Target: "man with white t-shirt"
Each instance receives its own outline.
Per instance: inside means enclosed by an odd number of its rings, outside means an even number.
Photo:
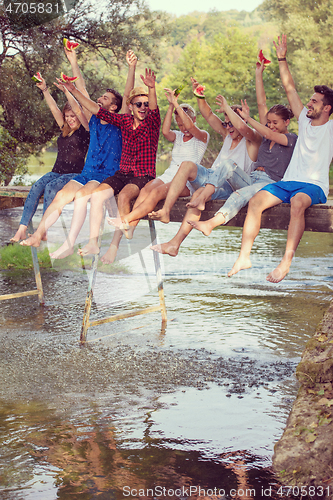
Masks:
[[[298,140],[295,147],[293,155],[283,178],[280,182],[268,185],[256,194],[250,201],[247,216],[244,224],[241,249],[239,256],[228,275],[229,277],[241,270],[251,268],[250,253],[255,238],[259,232],[262,212],[266,209],[284,202],[291,205],[286,248],[284,255],[279,265],[266,278],[269,282],[276,283],[282,280],[288,273],[294,254],[303,234],[305,226],[305,210],[313,204],[326,202],[329,189],[329,167],[333,157],[333,120],[328,120],[333,111],[333,90],[325,85],[314,86],[315,91],[305,109],[296,91],[295,85],[286,61],[287,45],[286,34],[282,38],[278,37],[278,44],[274,43],[278,58],[281,78],[291,109],[298,120],[299,128]]]

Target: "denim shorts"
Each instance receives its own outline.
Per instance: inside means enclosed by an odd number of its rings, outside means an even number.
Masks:
[[[310,197],[312,202],[311,205],[316,204],[322,203],[326,203],[327,199],[322,189],[317,185],[310,183],[294,181],[279,181],[279,182],[268,185],[261,189],[269,192],[273,195],[280,199],[284,203],[290,203],[291,198],[292,198],[298,193],[302,193],[306,194]]]
[[[203,187],[207,184],[211,184],[215,185],[215,170],[206,168],[199,164],[197,164],[197,175],[194,181],[190,181],[191,186],[196,190]],[[217,199],[226,199],[232,194],[233,190],[228,182],[224,182],[222,186],[219,186],[215,191],[211,197],[212,200]]]

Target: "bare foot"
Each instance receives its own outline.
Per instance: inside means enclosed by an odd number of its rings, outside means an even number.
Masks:
[[[113,219],[107,216],[107,220],[110,225],[112,225],[118,229],[121,230],[127,239],[132,239],[135,227],[132,226],[131,227],[126,218],[122,220],[118,218],[117,219]]]
[[[192,221],[188,220],[187,223],[189,224],[195,229],[202,232],[205,236],[209,236],[212,231],[213,227],[209,224],[209,221]]]
[[[170,242],[166,242],[166,243],[154,245],[150,246],[150,250],[151,249],[158,252],[162,254],[167,254],[174,257],[178,255],[179,247],[175,245],[174,245]]]
[[[283,280],[288,273],[289,272],[290,264],[281,262],[266,278],[266,280],[273,283],[277,283]]]
[[[170,221],[169,213],[166,212],[164,208],[163,208],[159,210],[155,212],[156,211],[152,211],[152,212],[148,214],[148,217],[153,220],[157,220],[164,223],[169,223]]]
[[[205,210],[205,201],[200,198],[200,196],[199,195],[196,199],[192,200],[186,204],[186,207],[196,208],[201,211]]]
[[[73,246],[66,240],[60,248],[55,251],[51,253],[50,252],[50,257],[54,259],[62,259],[67,257],[68,256],[73,254],[74,250],[74,246]]]
[[[14,242],[12,243],[18,242],[21,240],[25,240],[26,238],[26,236],[27,226],[23,225],[20,225],[19,228],[15,234],[10,240],[10,242]]]
[[[85,256],[91,254],[99,254],[100,249],[98,245],[95,241],[89,241],[87,245],[86,245],[81,249],[79,249],[77,253],[81,256]]]
[[[40,246],[41,238],[37,233],[35,233],[32,235],[27,239],[20,242],[20,245],[25,246],[31,246],[38,247]]]
[[[117,254],[118,248],[116,245],[113,244],[112,243],[107,251],[100,259],[104,264],[111,264],[113,263],[115,259]]]
[[[121,225],[122,227],[123,222],[121,218],[118,218],[106,217],[106,219],[109,225],[111,225],[119,229],[120,229]]]
[[[228,277],[230,277],[236,274],[241,270],[251,268],[252,265],[250,260],[251,259],[247,258],[238,257],[238,258],[232,268],[230,272],[229,270]]]

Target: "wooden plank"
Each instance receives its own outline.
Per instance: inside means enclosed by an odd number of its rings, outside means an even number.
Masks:
[[[318,204],[308,208],[305,213],[305,231],[333,233],[333,200],[328,200],[326,204]],[[268,209],[263,213],[262,218],[261,227],[273,229],[286,230],[288,227],[290,216],[290,204],[282,204]],[[171,222],[181,222],[187,210],[186,204],[191,198],[179,198],[175,204],[171,212]],[[214,216],[220,207],[224,205],[225,201],[221,200],[207,202],[206,209],[202,214],[201,220],[206,220]],[[233,219],[226,224],[228,226],[239,227],[243,227],[248,207],[244,207]],[[163,201],[158,203],[156,210],[163,206]]]

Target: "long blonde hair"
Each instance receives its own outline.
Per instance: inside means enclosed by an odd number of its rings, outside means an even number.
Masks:
[[[66,121],[65,112],[68,111],[72,111],[72,107],[70,105],[68,101],[67,101],[64,106],[62,112],[63,117],[64,121],[64,124],[62,128],[62,136],[64,137],[72,135],[80,126],[81,125],[80,120],[78,124],[75,128],[71,128]]]

